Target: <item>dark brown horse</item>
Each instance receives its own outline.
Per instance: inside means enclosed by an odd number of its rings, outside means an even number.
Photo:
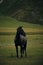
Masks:
[[[14,41],[16,50],[17,58],[18,56],[18,46],[20,46],[20,49],[21,57],[23,57],[24,52],[26,57],[27,56],[26,51],[27,41],[26,37],[25,37],[21,35],[20,38],[20,42],[18,42],[16,38]]]
[[[16,35],[14,41],[15,44],[17,57],[18,57],[18,46],[20,46],[20,50],[21,56],[22,58],[24,51],[25,53],[25,57],[26,55],[26,50],[27,42],[26,35],[23,29],[21,28],[23,27],[18,27]]]

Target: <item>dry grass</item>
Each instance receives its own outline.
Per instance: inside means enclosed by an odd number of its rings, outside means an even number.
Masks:
[[[17,28],[4,28],[0,27],[0,32],[16,32]],[[36,29],[30,28],[23,28],[25,32],[43,32],[43,29],[38,29],[34,28]]]

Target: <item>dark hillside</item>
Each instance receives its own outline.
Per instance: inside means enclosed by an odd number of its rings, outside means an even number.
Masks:
[[[0,16],[4,16],[2,15],[6,16],[10,16],[17,19],[18,20],[22,20],[22,21],[34,23],[43,24],[43,0],[0,0],[1,4],[0,2]],[[2,2],[1,3],[1,1],[2,1]]]

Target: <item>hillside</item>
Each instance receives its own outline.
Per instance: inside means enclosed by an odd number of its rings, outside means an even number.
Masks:
[[[20,21],[19,21],[13,18],[9,17],[8,17],[2,16],[4,17],[0,17],[0,28],[4,28],[2,27],[7,28],[17,28],[19,26],[23,26],[25,28],[31,28],[36,29],[34,28],[39,29],[43,29],[43,25],[36,24],[28,23],[27,23],[23,21],[24,22]]]
[[[15,19],[27,22],[34,23],[43,24],[43,0],[0,0],[0,16],[9,16],[15,18]]]
[[[43,26],[38,24],[33,24],[20,21],[18,21],[15,19],[8,17],[0,17],[0,35],[6,35],[7,34],[8,35],[15,34],[18,27],[19,26],[23,26],[23,28],[27,35],[28,34],[41,34],[42,36],[43,32]]]

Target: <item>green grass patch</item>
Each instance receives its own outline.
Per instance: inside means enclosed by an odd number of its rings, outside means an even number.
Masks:
[[[26,32],[27,35],[43,35],[43,32]],[[15,35],[17,33],[15,32],[0,32],[0,35]]]
[[[21,25],[25,28],[40,28],[38,29],[42,28],[43,30],[43,26],[38,24],[33,24],[20,21],[18,21],[13,18],[2,16],[0,16],[0,27],[5,27],[12,28],[16,28]]]
[[[24,22],[21,22],[9,17],[0,17],[0,65],[43,65],[43,26],[41,25],[36,24],[32,24]],[[24,29],[27,35],[27,57],[24,56],[23,58],[20,58],[20,52],[19,53],[19,58],[16,58],[16,54],[14,42],[15,32],[16,34],[16,28],[21,25],[22,25],[24,25],[22,26],[26,29]],[[20,47],[19,46],[19,51],[20,51]]]
[[[20,47],[19,50],[19,58],[16,58],[16,53],[14,43],[14,39],[15,35],[1,35],[0,38],[0,65],[21,65],[19,64],[24,65],[43,65],[43,35],[27,35],[27,57],[24,56],[23,58],[20,58]]]

